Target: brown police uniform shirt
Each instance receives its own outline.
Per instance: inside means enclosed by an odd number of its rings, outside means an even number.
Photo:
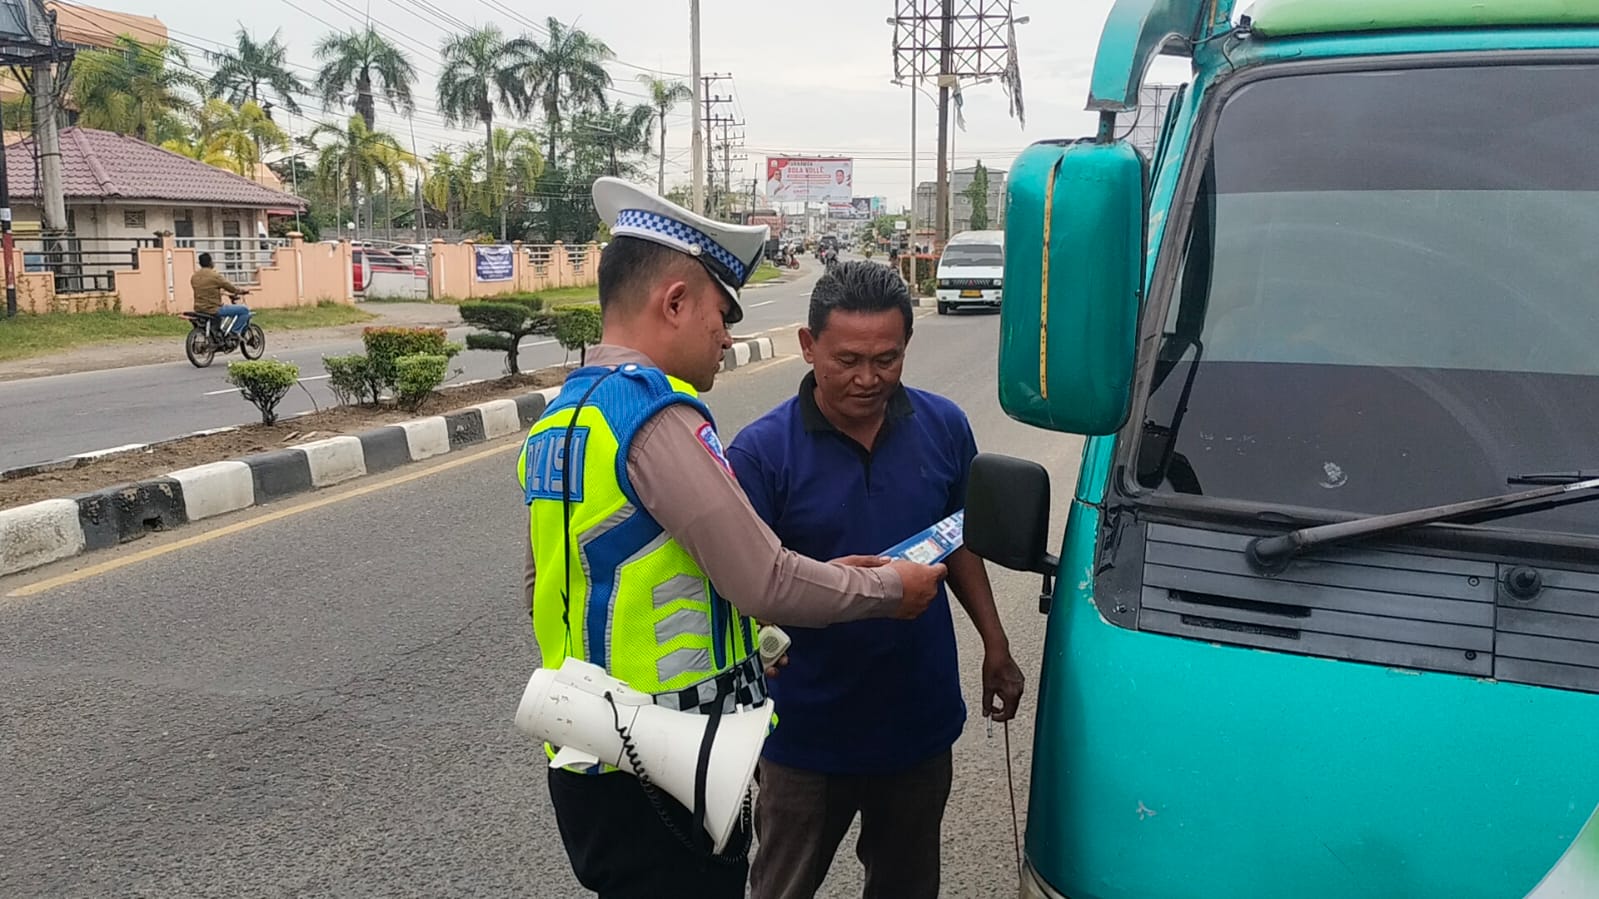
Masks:
[[[235,296],[241,289],[225,278],[214,269],[200,267],[191,278],[191,288],[194,295],[194,311],[206,314],[216,314],[222,304],[221,296],[225,292]]]
[[[754,510],[731,472],[702,444],[695,432],[706,420],[689,405],[671,404],[644,424],[635,436],[628,457],[628,474],[642,505],[697,562],[719,592],[744,614],[764,622],[808,626],[891,615],[902,597],[903,586],[897,573],[887,568],[867,569],[821,562],[786,549]],[[646,356],[629,348],[603,344],[588,350],[588,365],[612,366],[629,363],[654,366]],[[536,573],[530,544],[526,561],[525,586],[530,604]]]

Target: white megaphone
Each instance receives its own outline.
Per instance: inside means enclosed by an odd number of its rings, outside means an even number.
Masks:
[[[651,696],[632,689],[594,664],[568,657],[559,669],[540,668],[533,673],[516,712],[515,725],[523,733],[561,748],[550,762],[550,767],[604,763],[635,774],[634,757],[651,782],[693,811],[697,764],[709,717],[698,713],[671,710],[655,705]],[[707,768],[703,822],[718,854],[726,847],[739,820],[772,717],[771,700],[763,707],[723,715],[715,734]],[[634,751],[629,755],[617,727],[626,733]]]

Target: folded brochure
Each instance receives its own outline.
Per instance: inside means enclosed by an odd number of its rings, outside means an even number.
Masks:
[[[923,564],[931,564],[941,561],[963,544],[963,533],[964,510],[961,510],[921,532],[884,551],[881,555],[891,558],[902,559]]]

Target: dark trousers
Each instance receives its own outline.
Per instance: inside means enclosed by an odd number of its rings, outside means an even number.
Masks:
[[[840,843],[858,812],[862,820],[856,854],[865,867],[864,899],[936,899],[940,884],[941,823],[952,782],[951,752],[946,752],[899,773],[872,776],[828,775],[779,765],[763,759],[759,765],[755,822],[759,844],[752,868],[751,899],[811,899],[821,886]]]
[[[743,899],[748,871],[748,861],[728,864],[712,861],[686,847],[663,822],[634,776],[620,772],[597,775],[584,775],[551,768],[549,786],[559,830],[575,875],[583,886],[605,899]],[[682,804],[657,791],[677,830],[691,838],[703,836],[694,834],[690,813]],[[735,833],[729,847],[742,846],[743,838]]]

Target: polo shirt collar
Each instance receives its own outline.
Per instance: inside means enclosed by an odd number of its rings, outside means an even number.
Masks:
[[[798,393],[798,400],[803,426],[808,433],[838,431],[821,410],[815,400],[816,379],[813,371],[807,372],[802,380]],[[886,411],[886,420],[893,421],[914,415],[914,410],[906,389],[901,382],[888,400]]]

